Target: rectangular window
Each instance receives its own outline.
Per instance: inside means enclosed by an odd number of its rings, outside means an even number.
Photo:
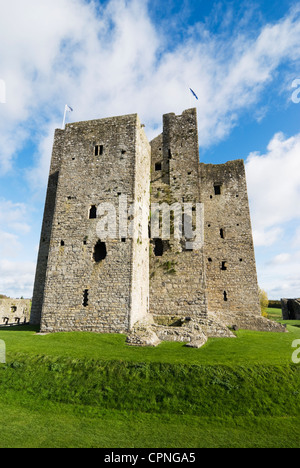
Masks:
[[[96,145],[95,148],[95,156],[103,155],[104,148],[103,145]]]
[[[215,195],[221,195],[221,185],[217,184],[215,186],[214,184],[214,189]]]
[[[155,171],[161,171],[162,169],[162,164],[160,163],[156,163],[155,166]]]

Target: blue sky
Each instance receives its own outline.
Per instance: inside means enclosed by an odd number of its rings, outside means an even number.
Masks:
[[[95,1],[73,0],[0,0],[0,293],[31,298],[54,131],[61,126],[65,103],[69,103],[75,111],[67,116],[70,122],[138,112],[150,139],[160,133],[163,113],[174,112],[179,114],[185,109],[196,105],[198,113],[200,156],[202,162],[216,164],[239,158],[245,159],[256,256],[259,285],[268,292],[269,298],[300,297],[300,105],[291,96],[298,97],[297,89],[291,86],[298,78],[300,95],[300,3],[295,1],[271,1],[145,0],[117,0]],[[193,88],[199,97],[199,102],[192,98],[188,87]],[[4,100],[2,82],[6,87]]]

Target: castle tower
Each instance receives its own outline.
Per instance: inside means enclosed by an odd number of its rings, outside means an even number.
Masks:
[[[127,332],[135,322],[147,315],[149,306],[149,242],[142,237],[142,227],[148,233],[148,213],[146,212],[146,226],[140,226],[140,221],[132,214],[131,227],[132,236],[128,236],[126,208],[119,218],[120,200],[130,206],[139,203],[147,210],[149,206],[150,168],[150,147],[137,115],[98,120],[67,125],[65,130],[56,132],[55,137],[35,284],[31,323],[40,323],[42,332],[81,330],[103,332]],[[109,237],[99,238],[99,221],[107,220],[111,231]],[[122,215],[125,223],[121,226]]]
[[[156,345],[160,340],[167,339],[192,342],[195,347],[201,346],[209,336],[234,336],[228,327],[233,325],[254,330],[285,331],[282,326],[261,317],[259,301],[256,268],[244,162],[239,160],[217,165],[199,163],[199,153],[196,109],[188,109],[180,115],[166,114],[163,118],[163,132],[149,144],[137,114],[69,124],[64,130],[56,130],[55,135],[36,274],[30,323],[40,325],[42,332],[75,331],[89,331],[109,333],[126,333],[130,344]]]
[[[173,210],[170,217],[174,224],[169,240],[161,238],[162,230],[154,236],[152,231],[152,248],[150,254],[150,311],[159,323],[168,323],[168,319],[190,317],[198,318],[207,316],[206,284],[203,242],[198,245],[194,245],[195,237],[194,232],[198,229],[202,235],[204,221],[203,206],[200,206],[199,163],[199,157],[196,109],[189,109],[179,116],[168,114],[163,117],[163,133],[151,142],[152,153],[151,176],[151,211],[154,204],[164,204],[180,210],[181,232],[180,238],[176,238],[175,233],[176,214]],[[185,227],[185,220],[190,220],[193,233],[187,235]]]
[[[205,220],[204,224],[205,236],[205,254],[208,308],[210,315],[221,320],[228,325],[238,325],[244,328],[250,326],[255,329],[253,319],[256,315],[259,319],[261,314],[258,293],[258,288],[255,257],[245,171],[243,160],[236,160],[220,165],[200,164],[201,199],[205,206]]]

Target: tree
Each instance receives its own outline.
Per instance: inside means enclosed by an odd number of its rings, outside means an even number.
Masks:
[[[259,295],[261,311],[262,316],[267,318],[268,316],[267,311],[269,303],[267,292],[260,288],[259,289]]]

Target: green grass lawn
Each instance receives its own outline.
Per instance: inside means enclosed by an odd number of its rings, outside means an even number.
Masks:
[[[15,359],[18,355],[31,356],[45,356],[81,359],[112,360],[124,360],[134,362],[152,362],[202,364],[233,364],[238,365],[261,364],[287,364],[291,362],[292,346],[293,341],[300,338],[300,328],[293,326],[287,325],[288,333],[255,332],[244,330],[236,331],[236,338],[212,338],[200,349],[186,348],[183,344],[164,342],[155,348],[147,348],[131,347],[126,344],[126,339],[125,335],[103,334],[97,334],[82,332],[60,333],[41,336],[36,333],[38,329],[31,327],[22,327],[6,329],[0,329],[0,338],[6,342],[7,359]]]
[[[210,339],[202,349],[190,349],[179,343],[163,343],[156,348],[139,348],[127,346],[125,335],[105,335],[89,333],[64,333],[41,336],[31,326],[0,330],[0,339],[5,341],[7,363],[0,366],[0,447],[76,447],[137,448],[256,447],[298,447],[300,443],[300,365],[292,364],[293,340],[300,340],[300,328],[293,321],[293,326],[287,325],[288,333],[277,333],[238,331],[235,338]],[[276,315],[276,321],[282,316]]]

